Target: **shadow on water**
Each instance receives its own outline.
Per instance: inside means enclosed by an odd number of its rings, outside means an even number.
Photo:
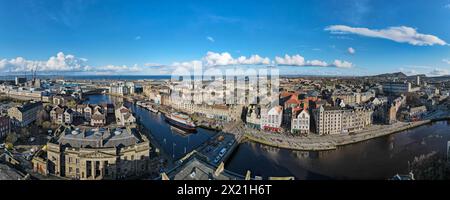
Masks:
[[[387,179],[398,173],[409,173],[408,162],[413,160],[417,156],[435,151],[444,156],[446,152],[446,145],[450,138],[450,121],[441,121],[409,130],[359,143],[341,147],[336,150],[318,152],[294,151],[275,148],[249,142],[241,144],[226,163],[226,169],[241,174],[245,174],[247,170],[251,171],[253,176],[257,175],[266,178],[270,176],[293,176],[298,179]],[[166,123],[161,115],[155,114],[129,103],[124,103],[133,110],[142,121],[145,127],[151,130],[153,137],[162,147],[166,153],[170,154],[177,159],[199,146],[213,136],[216,132],[199,128],[197,133],[185,135],[171,129],[171,126]],[[122,100],[105,95],[94,95],[89,97],[89,103],[112,103]]]
[[[351,145],[340,147],[336,150],[317,152],[298,151],[284,150],[252,143],[244,143],[237,149],[233,156],[228,162],[226,168],[237,173],[245,173],[247,170],[251,170],[253,175],[259,175],[264,177],[273,176],[294,176],[298,179],[387,179],[398,173],[409,173],[408,162],[413,160],[415,156],[429,153],[433,151],[439,152],[443,156],[445,156],[447,143],[450,139],[450,123],[447,121],[441,121],[395,134]]]

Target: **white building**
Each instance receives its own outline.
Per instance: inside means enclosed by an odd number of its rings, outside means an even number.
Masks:
[[[282,118],[283,112],[283,108],[280,106],[275,106],[268,110],[268,112],[266,108],[261,109],[261,128],[265,130],[276,132],[280,132],[281,130]]]
[[[115,113],[117,124],[124,126],[127,125],[132,124],[136,122],[136,118],[135,118],[130,110],[124,106],[119,107],[121,108],[116,109]]]
[[[307,110],[304,109],[299,112],[295,113],[294,114],[292,119],[291,128],[291,132],[294,133],[309,133],[310,129],[310,116]]]

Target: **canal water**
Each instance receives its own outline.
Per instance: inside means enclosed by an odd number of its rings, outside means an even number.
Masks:
[[[445,156],[447,143],[450,139],[450,121],[442,121],[413,129],[355,144],[341,147],[336,150],[319,152],[295,151],[280,149],[248,142],[240,145],[226,163],[226,169],[243,175],[249,169],[253,176],[257,175],[266,178],[270,176],[293,176],[298,179],[387,179],[398,173],[405,174],[409,172],[408,163],[418,156],[435,151]],[[129,103],[125,103],[140,117],[144,125],[152,131],[153,138],[161,145],[165,152],[172,154],[176,159],[191,151],[214,135],[214,131],[199,129],[198,133],[187,136],[183,136],[170,128],[161,115],[155,114]],[[106,95],[92,95],[85,103],[102,103],[123,101],[119,98],[111,97]]]
[[[139,118],[144,126],[151,131],[153,139],[160,145],[164,152],[171,156],[175,159],[179,159],[191,151],[195,149],[200,145],[206,141],[217,132],[214,131],[198,128],[196,133],[188,134],[183,134],[173,129],[170,125],[166,123],[162,114],[156,114],[149,111],[143,108],[128,102],[123,102],[123,98],[114,97],[107,95],[89,95],[87,100],[83,103],[97,104],[106,103],[123,103],[134,112],[137,118]]]
[[[245,173],[247,169],[251,170],[253,175],[259,175],[264,177],[271,176],[294,176],[298,179],[387,179],[398,173],[409,174],[408,162],[412,161],[417,156],[435,151],[444,156],[446,155],[447,141],[450,141],[450,122],[446,121],[442,121],[413,129],[355,144],[341,147],[336,150],[317,152],[312,152],[283,150],[252,143],[246,143],[239,146],[234,155],[228,162],[226,168],[237,173]]]

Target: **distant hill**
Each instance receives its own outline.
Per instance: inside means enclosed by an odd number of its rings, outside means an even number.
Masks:
[[[395,73],[388,73],[376,75],[373,77],[386,78],[405,78],[409,77],[402,72],[397,72]]]

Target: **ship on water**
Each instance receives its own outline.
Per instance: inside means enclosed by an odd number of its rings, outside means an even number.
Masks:
[[[150,105],[148,105],[147,108],[148,110],[154,113],[158,113],[159,111],[157,109]]]
[[[173,133],[177,133],[177,134],[182,136],[185,137],[191,134],[196,133],[196,130],[193,131],[185,130],[178,128],[175,126],[170,125],[170,128]]]
[[[196,130],[196,126],[189,116],[185,114],[177,112],[173,112],[175,113],[165,114],[164,116],[165,120],[170,124],[176,127],[186,131],[195,132]]]

